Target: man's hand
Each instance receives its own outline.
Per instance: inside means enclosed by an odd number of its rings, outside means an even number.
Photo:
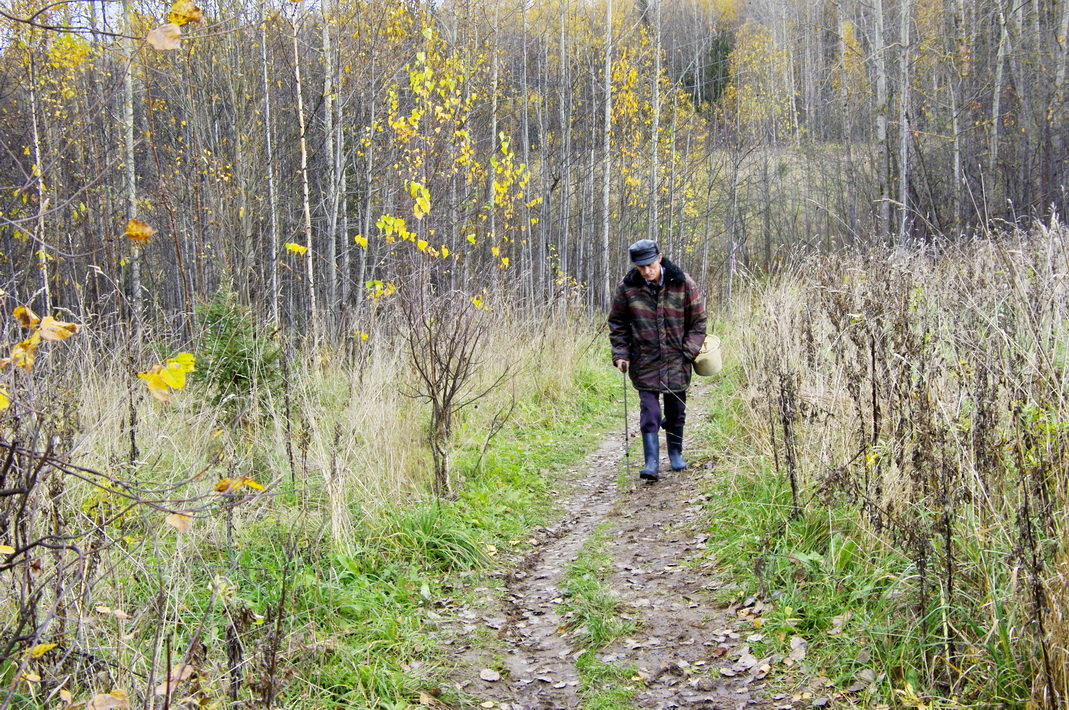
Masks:
[[[615,362],[615,366],[623,373],[627,373],[629,369],[629,361],[625,359],[619,359]]]

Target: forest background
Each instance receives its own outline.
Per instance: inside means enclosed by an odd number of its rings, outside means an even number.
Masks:
[[[891,363],[950,357],[927,336],[894,341],[915,326],[908,309],[880,321],[872,307],[918,285],[909,279],[877,294],[861,277],[904,262],[809,260],[815,254],[953,253],[966,276],[996,272],[991,302],[1022,324],[1005,343],[1002,378],[972,399],[1001,405],[955,410],[959,418],[987,417],[967,464],[1032,477],[999,501],[1008,532],[1006,554],[1025,571],[997,583],[978,574],[959,620],[983,608],[996,616],[990,630],[960,629],[949,610],[965,585],[926,587],[935,554],[949,570],[958,557],[949,520],[982,495],[943,478],[910,503],[944,513],[921,532],[890,531],[919,582],[917,656],[882,685],[888,698],[908,692],[1054,701],[1066,692],[1056,659],[1066,642],[1044,614],[1059,594],[1042,561],[1062,560],[1060,488],[1045,477],[1057,469],[1064,433],[1059,216],[1066,211],[1069,4],[1052,0],[699,1],[497,2],[142,3],[15,0],[0,7],[0,281],[9,351],[3,372],[5,479],[2,553],[11,615],[0,638],[8,705],[122,687],[151,699],[157,684],[199,683],[190,696],[272,704],[282,691],[299,698],[397,698],[418,687],[397,660],[419,655],[407,630],[378,630],[402,648],[392,665],[358,649],[304,685],[283,682],[277,660],[319,652],[285,609],[294,558],[308,563],[301,584],[337,599],[384,578],[416,605],[425,589],[396,558],[396,535],[450,531],[458,548],[481,560],[487,547],[451,529],[440,504],[391,519],[395,501],[429,489],[448,501],[456,495],[452,472],[465,470],[468,505],[496,436],[518,437],[544,414],[561,437],[571,411],[597,418],[607,385],[590,346],[630,241],[649,236],[704,284],[718,313],[740,326],[780,301],[781,277],[848,293],[829,320],[828,343],[856,324],[871,340],[856,342],[839,403],[862,421],[842,460],[865,463],[864,529],[887,533],[884,478],[901,474],[919,440],[947,445],[951,423],[915,435],[890,401],[908,410],[909,392],[886,385]],[[813,349],[783,336],[780,360],[751,356],[747,378],[761,385],[748,417],[777,467],[802,476],[797,373],[818,371]],[[1035,225],[1048,225],[996,258],[974,240]],[[242,650],[256,633],[268,634],[259,686]],[[991,663],[1006,670],[977,687],[962,682],[965,670]],[[976,305],[965,287],[938,301],[948,314]],[[105,636],[77,621],[94,611],[123,628]],[[378,616],[364,602],[347,608],[354,626]],[[144,610],[136,629],[122,627],[127,603]],[[997,300],[1001,290],[1021,297],[1020,311]],[[557,362],[553,373],[523,363]]]

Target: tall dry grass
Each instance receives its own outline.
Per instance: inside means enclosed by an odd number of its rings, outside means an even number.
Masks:
[[[369,338],[356,337],[340,347],[288,351],[282,378],[271,387],[256,385],[244,401],[213,404],[209,386],[194,379],[167,403],[153,401],[135,373],[173,351],[138,345],[100,347],[101,338],[74,338],[42,355],[35,373],[18,384],[19,405],[4,416],[4,438],[26,444],[11,470],[32,484],[23,510],[3,508],[5,535],[17,517],[23,539],[43,539],[56,548],[19,550],[18,562],[0,575],[0,609],[7,620],[0,642],[12,642],[0,680],[11,692],[0,696],[0,707],[20,707],[58,700],[59,691],[70,689],[80,698],[120,688],[145,707],[175,664],[193,662],[198,674],[181,689],[193,704],[241,698],[264,705],[304,664],[325,662],[312,618],[279,621],[286,613],[286,579],[300,580],[302,566],[339,559],[356,566],[380,522],[430,497],[432,471],[427,445],[427,412],[415,393],[412,363],[395,316],[385,310],[358,326]],[[593,327],[563,304],[530,313],[504,302],[493,305],[470,392],[499,385],[462,412],[453,444],[458,449],[482,449],[519,408],[543,406],[569,396],[577,371],[592,358]],[[224,494],[213,490],[218,481],[245,477],[266,488],[262,493],[248,485]],[[188,514],[190,529],[182,533],[166,521],[173,511]],[[42,643],[59,644],[35,659],[27,651]],[[278,607],[251,604],[251,598],[274,600]],[[303,695],[314,699],[319,691],[309,687]],[[197,353],[197,343],[181,348]]]
[[[747,382],[744,391],[753,439],[763,443],[784,479],[794,478],[795,489],[785,519],[822,509],[853,510],[856,530],[910,560],[910,573],[897,581],[889,612],[909,621],[901,637],[883,639],[895,661],[898,688],[914,672],[929,693],[973,701],[1058,707],[1069,701],[1069,588],[1067,582],[1069,423],[1066,370],[1069,365],[1069,230],[1056,223],[1033,231],[938,245],[923,249],[815,259],[767,283],[753,284],[735,319],[740,329],[732,334]]]

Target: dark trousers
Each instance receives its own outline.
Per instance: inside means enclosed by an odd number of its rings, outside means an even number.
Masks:
[[[660,398],[663,394],[664,406],[664,429],[669,430],[684,427],[686,415],[686,391],[662,393],[640,390],[639,394],[640,406],[640,430],[641,434],[656,433],[661,428],[662,412]]]

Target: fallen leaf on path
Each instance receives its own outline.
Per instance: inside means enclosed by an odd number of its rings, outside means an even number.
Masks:
[[[839,635],[843,630],[844,625],[852,616],[851,612],[846,612],[831,619],[831,626],[826,633],[831,636]]]
[[[449,710],[449,706],[436,698],[424,692],[421,692],[419,698],[420,705],[432,708],[435,710]]]
[[[763,679],[772,671],[772,666],[768,659],[765,659],[760,662],[750,670],[750,675],[752,679],[759,680]]]
[[[853,693],[861,692],[870,686],[876,680],[876,675],[874,671],[870,669],[863,669],[855,676],[855,682],[846,688],[846,692]]]
[[[795,636],[791,638],[790,644],[791,650],[789,658],[795,662],[803,660],[806,656],[808,648],[808,642],[803,637]]]

